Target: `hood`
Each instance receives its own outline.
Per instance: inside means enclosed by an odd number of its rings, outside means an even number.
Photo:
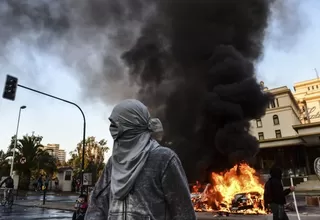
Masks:
[[[280,179],[281,181],[282,177],[282,171],[280,167],[272,167],[270,171],[270,174],[272,178]]]

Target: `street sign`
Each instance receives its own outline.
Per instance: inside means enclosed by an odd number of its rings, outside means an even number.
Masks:
[[[20,160],[21,165],[22,164],[25,164],[26,162],[26,158],[24,157],[23,156]]]
[[[83,185],[86,186],[91,186],[92,184],[92,173],[83,173]]]

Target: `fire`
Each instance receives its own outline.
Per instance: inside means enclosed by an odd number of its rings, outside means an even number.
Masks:
[[[265,214],[263,198],[264,191],[264,187],[254,169],[247,164],[241,164],[235,166],[228,171],[223,173],[211,173],[211,184],[207,184],[204,188],[198,181],[193,187],[192,200],[196,211],[218,211],[227,213],[231,212],[249,214]]]

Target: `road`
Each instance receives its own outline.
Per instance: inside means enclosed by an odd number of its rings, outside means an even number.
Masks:
[[[223,217],[215,216],[211,214],[207,213],[197,213],[198,220],[219,220],[217,219],[224,220],[271,220],[273,219],[271,215],[232,215],[228,217]],[[301,219],[302,220],[318,220],[320,219],[320,215],[300,215]],[[288,216],[290,220],[298,220],[298,219],[296,215],[297,214],[289,213]]]
[[[66,196],[47,195],[46,197],[46,201],[51,201],[68,202],[75,202],[78,198],[79,197],[78,195]],[[30,196],[20,197],[20,199],[27,200],[29,201],[32,200],[42,201],[43,199],[43,195],[34,195]]]
[[[11,210],[7,210],[0,206],[0,220],[12,220],[35,219],[50,219],[71,220],[72,215],[72,211],[64,211],[52,209],[48,209],[32,207],[27,207],[19,205],[14,205]],[[215,216],[210,213],[197,213],[198,220],[212,220],[216,219],[227,220],[272,220],[272,216],[242,215],[237,215],[226,217],[221,217]],[[299,205],[299,210],[301,214],[301,220],[320,220],[320,208],[314,207],[306,207],[304,204],[304,197],[297,197]],[[74,203],[78,196],[72,195],[68,196],[64,196],[48,195],[46,198],[48,204],[53,203],[63,204],[63,206],[70,207],[72,208]],[[21,200],[15,202],[25,205],[28,202],[32,201],[36,201],[36,205],[37,204],[41,203],[42,197],[40,194],[35,195],[20,197]],[[295,213],[289,213],[289,220],[297,220]],[[290,200],[290,198],[287,199]]]
[[[58,220],[70,220],[72,217],[72,212],[49,209],[36,208],[30,207],[17,206],[13,206],[12,209],[6,209],[2,207],[0,207],[0,220],[24,220],[31,219],[38,220],[43,219]]]
[[[39,220],[43,219],[58,220],[70,220],[72,216],[72,212],[68,211],[64,211],[49,209],[19,206],[15,205],[10,209],[5,209],[2,207],[0,207],[0,220],[25,220],[30,219]],[[198,220],[212,220],[216,219],[227,220],[272,220],[272,216],[268,216],[246,215],[247,216],[240,215],[225,217],[216,217],[212,214],[208,213],[197,213],[198,217]],[[320,215],[314,215],[310,214],[309,216],[305,215],[301,215],[301,220],[320,220]],[[289,220],[297,220],[297,217],[293,213],[289,213]]]

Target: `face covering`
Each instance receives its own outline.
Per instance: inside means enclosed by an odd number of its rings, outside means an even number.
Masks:
[[[146,161],[147,161],[150,150],[160,145],[151,137],[153,132],[160,133],[164,130],[159,119],[151,119],[147,107],[137,100],[131,99],[123,101],[116,106],[114,108],[109,118],[111,124],[109,129],[114,141],[114,143],[111,161],[112,161],[111,190],[114,199],[121,200],[125,198],[132,188],[136,179],[143,168]]]
[[[118,125],[117,127],[116,123],[112,122],[111,123],[109,129],[111,135],[114,140],[116,140],[119,135]]]

